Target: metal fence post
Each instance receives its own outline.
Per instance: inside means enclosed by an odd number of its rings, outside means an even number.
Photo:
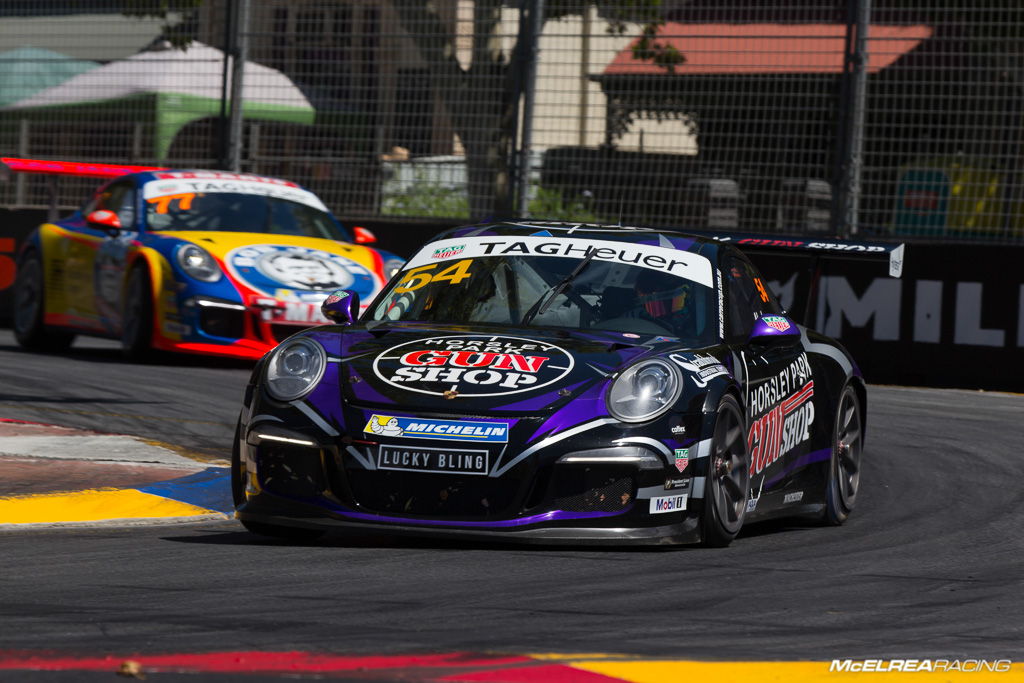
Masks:
[[[857,233],[859,229],[859,211],[863,165],[863,147],[866,101],[867,67],[868,60],[867,41],[871,10],[870,0],[850,0],[843,76],[844,82],[843,94],[838,101],[841,122],[838,159],[839,185],[832,215],[832,232],[837,236],[848,237]]]
[[[523,120],[518,169],[517,208],[516,213],[518,217],[526,217],[528,213],[530,175],[532,170],[532,146],[533,122],[539,48],[539,42],[543,28],[544,0],[532,0],[523,6],[529,6],[529,35],[530,45],[527,53],[526,74],[523,97]]]
[[[236,172],[241,170],[243,115],[244,98],[243,93],[244,71],[248,57],[248,46],[249,0],[235,0],[237,4],[236,19],[236,37],[232,59],[232,66],[230,96],[230,116],[228,138],[228,169]]]

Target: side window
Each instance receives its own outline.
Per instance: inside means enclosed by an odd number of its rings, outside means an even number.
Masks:
[[[752,330],[754,321],[766,314],[778,314],[782,312],[781,307],[764,280],[750,262],[736,254],[728,254],[723,262],[725,269],[724,274],[729,301],[728,308],[729,335],[730,341],[741,341],[746,339]]]
[[[103,209],[111,210],[117,214],[123,228],[131,230],[135,229],[136,197],[134,185],[130,182],[118,182],[108,186],[98,196],[92,206],[86,210]]]

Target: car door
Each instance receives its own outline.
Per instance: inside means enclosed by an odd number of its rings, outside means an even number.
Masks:
[[[727,316],[726,327],[728,340],[740,357],[743,368],[744,405],[747,413],[751,492],[748,512],[755,512],[763,493],[782,490],[799,458],[808,451],[810,423],[813,419],[813,378],[798,335],[750,339],[756,321],[765,316],[782,316],[783,310],[754,266],[739,251],[729,251],[723,260]]]
[[[110,333],[118,333],[121,327],[122,297],[125,280],[128,252],[137,237],[137,194],[134,182],[130,178],[111,183],[98,196],[94,210],[103,209],[113,211],[117,216],[123,229],[114,231],[92,228],[99,239],[88,277],[92,284],[93,309],[99,323]]]

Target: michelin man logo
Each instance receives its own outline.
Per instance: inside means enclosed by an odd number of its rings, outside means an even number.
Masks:
[[[370,422],[370,430],[375,434],[385,436],[402,436],[404,432],[403,428],[399,426],[397,417],[379,416],[375,415]]]

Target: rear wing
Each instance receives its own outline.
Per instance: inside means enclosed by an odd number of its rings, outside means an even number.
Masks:
[[[905,245],[901,243],[885,243],[844,240],[818,239],[807,239],[796,237],[783,238],[749,234],[713,233],[700,233],[718,241],[734,243],[743,251],[775,251],[792,255],[806,255],[816,260],[825,257],[832,259],[883,260],[887,261],[889,277],[901,278],[903,269]]]
[[[820,239],[796,237],[779,237],[750,234],[699,232],[703,235],[721,242],[732,243],[745,252],[775,253],[790,256],[805,256],[809,258],[808,270],[809,282],[802,322],[809,322],[813,307],[816,303],[823,270],[823,261],[843,260],[876,261],[886,263],[889,277],[900,278],[903,272],[905,248],[904,243],[888,243],[833,239]]]
[[[102,178],[113,178],[140,171],[164,170],[162,167],[116,164],[111,164],[31,159],[11,157],[0,157],[0,181],[8,181],[16,174],[32,174],[50,176],[49,188],[50,192],[49,221],[57,220],[57,177],[68,176]]]

